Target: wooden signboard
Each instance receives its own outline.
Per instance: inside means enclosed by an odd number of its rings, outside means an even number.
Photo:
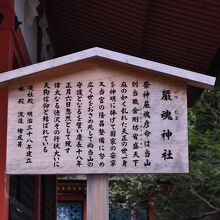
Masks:
[[[1,74],[0,83],[8,83],[9,94],[8,102],[7,165],[7,174],[87,174],[87,220],[100,220],[109,218],[108,205],[108,174],[113,173],[188,173],[187,109],[187,85],[208,89],[214,85],[215,78],[126,55],[99,48],[93,48],[84,51]]]
[[[93,66],[83,69],[71,69],[68,74],[44,76],[39,78],[30,77],[12,82],[9,88],[8,116],[7,174],[55,174],[82,173],[86,174],[99,173],[188,173],[187,113],[187,106],[186,85],[184,81],[173,79],[135,68],[130,68],[113,63],[93,61]]]

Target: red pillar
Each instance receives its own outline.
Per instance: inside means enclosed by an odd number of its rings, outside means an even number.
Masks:
[[[0,91],[0,98],[1,102],[0,107],[0,201],[1,209],[0,220],[8,220],[9,200],[9,176],[6,176],[5,172],[6,166],[6,138],[7,118],[7,88],[1,88]]]
[[[0,203],[1,209],[0,220],[8,220],[9,210],[9,176],[5,175],[6,165],[6,146],[7,124],[7,99],[8,93],[6,87],[2,87],[0,90]],[[0,73],[7,71],[12,69],[13,65],[13,43],[11,29],[13,26],[14,20],[14,16],[12,16],[13,4],[13,0],[0,0],[0,12],[3,14],[4,18],[0,26]]]
[[[149,220],[154,220],[154,210],[153,205],[150,204],[149,211]]]

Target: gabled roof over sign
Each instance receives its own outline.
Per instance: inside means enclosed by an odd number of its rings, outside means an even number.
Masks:
[[[148,70],[168,76],[175,77],[187,81],[187,84],[192,86],[201,88],[206,89],[211,89],[214,85],[215,81],[215,77],[213,77],[198,73],[178,68],[163,64],[123,54],[100,48],[95,47],[90,49],[53,59],[43,62],[28,66],[18,69],[10,71],[0,74],[0,84],[8,81],[38,73],[49,69],[59,67],[68,64],[92,58],[98,57],[125,64],[130,65]]]

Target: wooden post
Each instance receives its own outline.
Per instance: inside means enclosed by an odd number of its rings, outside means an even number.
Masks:
[[[150,201],[149,206],[149,220],[154,220],[154,206]]]
[[[87,175],[87,220],[108,220],[109,218],[109,186],[108,175],[104,175],[100,174],[101,175]]]
[[[0,220],[8,220],[9,216],[9,176],[5,175],[6,165],[6,148],[7,126],[7,110],[8,88],[4,87],[0,89],[0,205],[1,209]],[[11,70],[13,66],[13,42],[12,38],[11,29],[13,26],[14,16],[10,12],[13,8],[13,0],[0,0],[0,9],[3,14],[4,11],[4,18],[0,26],[0,46],[1,50],[0,67],[0,73]]]
[[[34,220],[40,220],[41,218],[40,213],[41,215],[41,176],[39,175],[37,176],[35,176],[35,194],[34,198],[35,196],[34,207]]]
[[[0,220],[6,220],[8,219],[9,203],[9,178],[10,177],[5,174],[6,166],[6,140],[7,120],[7,88],[1,88],[0,91],[0,117],[0,201],[1,211]]]

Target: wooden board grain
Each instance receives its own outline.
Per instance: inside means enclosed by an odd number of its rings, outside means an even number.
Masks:
[[[53,75],[52,69],[51,74],[36,78],[31,77],[11,82],[9,87],[8,120],[7,169],[7,174],[66,174],[79,173],[83,174],[134,173],[188,173],[187,105],[186,82],[154,74],[142,70],[119,65],[111,65],[107,62],[103,62],[102,65],[96,65],[91,68],[74,69],[68,70],[68,74]]]

